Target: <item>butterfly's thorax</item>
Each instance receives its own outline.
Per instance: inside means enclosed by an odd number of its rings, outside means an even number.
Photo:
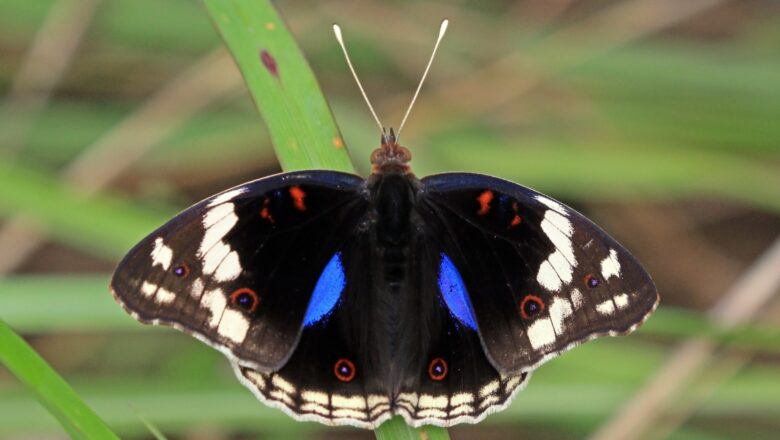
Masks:
[[[413,208],[417,191],[418,181],[412,174],[388,173],[378,173],[371,176],[368,181],[368,188],[371,193],[372,207],[372,215],[375,225],[373,238],[377,252],[383,263],[383,280],[386,286],[395,292],[401,288],[404,279],[410,240]]]

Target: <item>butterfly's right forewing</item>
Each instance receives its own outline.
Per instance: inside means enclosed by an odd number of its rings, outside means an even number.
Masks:
[[[658,295],[652,280],[635,258],[622,246],[578,212],[535,191],[498,178],[468,173],[446,173],[422,178],[423,192],[418,210],[430,228],[438,232],[439,245],[462,275],[479,332],[486,352],[496,368],[505,373],[528,371],[547,359],[580,343],[600,335],[628,333],[643,322],[658,303]]]

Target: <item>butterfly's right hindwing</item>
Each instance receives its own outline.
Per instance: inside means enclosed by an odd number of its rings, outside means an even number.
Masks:
[[[196,204],[151,234],[130,251],[116,269],[111,284],[115,297],[137,320],[173,326],[196,336],[246,365],[266,371],[277,369],[287,361],[297,343],[314,289],[323,270],[336,251],[340,249],[367,210],[363,180],[356,176],[330,171],[305,171],[268,177],[239,186]]]

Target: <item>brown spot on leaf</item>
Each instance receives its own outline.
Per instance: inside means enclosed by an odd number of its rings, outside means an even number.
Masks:
[[[267,50],[263,49],[261,52],[260,57],[263,64],[267,69],[270,73],[278,79],[279,77],[277,64],[274,58]]]

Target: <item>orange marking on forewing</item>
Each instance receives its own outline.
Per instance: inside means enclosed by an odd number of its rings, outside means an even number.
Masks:
[[[494,197],[493,191],[487,190],[480,194],[477,198],[477,200],[480,204],[480,208],[477,213],[480,215],[486,215],[490,210],[490,204]]]
[[[293,186],[289,188],[289,192],[293,200],[294,207],[298,210],[302,212],[306,210],[304,199],[306,195],[304,190],[297,186]]]
[[[522,218],[518,215],[516,213],[510,224],[510,227],[514,227],[522,223]]]
[[[267,196],[263,202],[263,206],[260,212],[260,216],[271,223],[275,223],[273,216],[270,213],[269,208],[270,200]]]

